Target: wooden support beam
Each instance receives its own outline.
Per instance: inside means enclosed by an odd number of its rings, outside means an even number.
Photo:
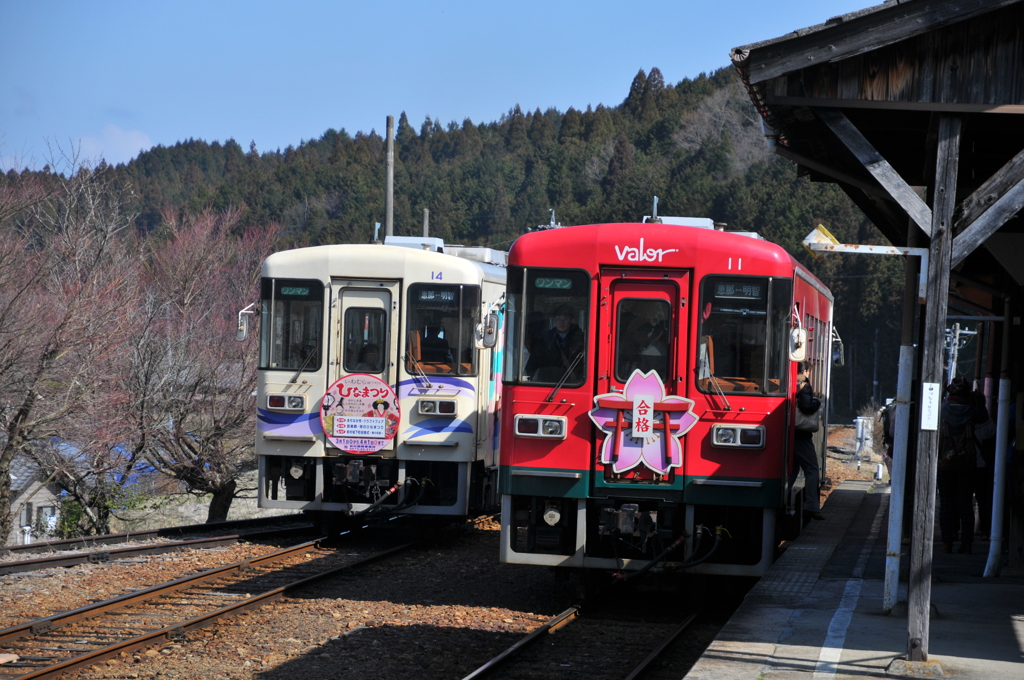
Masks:
[[[830,20],[819,30],[801,30],[767,43],[734,48],[731,55],[733,63],[739,68],[745,69],[750,83],[754,84],[816,64],[833,62],[877,49],[955,23],[1013,4],[1020,0],[964,0],[960,2],[926,0],[912,3],[890,3],[844,20],[838,17]]]
[[[943,383],[943,354],[947,307],[945,303],[949,284],[952,243],[952,226],[958,169],[961,121],[958,116],[945,115],[940,119],[937,146],[936,176],[934,188],[932,233],[928,270],[928,298],[931,302],[924,309],[924,334],[921,357],[921,383]],[[917,461],[914,485],[915,501],[913,517],[908,588],[907,659],[911,661],[928,661],[929,624],[937,468],[937,450],[942,426],[940,417],[939,430],[921,430],[917,442]]]
[[[1024,208],[1024,150],[1022,150],[962,203],[958,211],[959,215],[954,225],[954,230],[959,232],[953,243],[952,263],[954,267],[961,262],[990,236],[1001,228],[1003,224]]]
[[[896,246],[902,246],[910,244],[907,236],[910,230],[917,231],[905,214],[899,211],[899,207],[890,201],[878,201],[874,200],[858,188],[839,183],[840,187],[861,210],[890,243]]]
[[[834,109],[821,109],[815,111],[819,117],[892,198],[927,235],[931,235],[932,223],[932,212],[925,203],[840,110]]]
[[[841,182],[860,189],[864,193],[888,199],[888,194],[876,185],[853,176],[843,171],[793,151],[785,146],[778,144],[774,147],[775,154],[793,162],[821,173]]]

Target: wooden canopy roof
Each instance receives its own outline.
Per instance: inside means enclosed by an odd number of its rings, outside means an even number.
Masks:
[[[894,245],[906,245],[912,223],[931,235],[931,190],[936,178],[936,148],[941,116],[956,115],[960,122],[952,265],[959,265],[983,242],[990,254],[978,250],[965,265],[992,268],[994,258],[1024,285],[1024,217],[1020,213],[1024,198],[1024,0],[890,0],[884,4],[830,19],[825,23],[769,40],[735,48],[730,56],[766,126],[765,134],[776,141],[775,152],[794,162],[815,181],[837,182]]]

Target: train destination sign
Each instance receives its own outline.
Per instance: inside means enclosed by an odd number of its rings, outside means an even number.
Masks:
[[[361,374],[351,374],[343,377],[332,384],[323,398],[320,417],[324,433],[330,442],[343,451],[350,453],[374,453],[386,447],[396,434],[400,420],[399,401],[392,387],[376,376]]]
[[[751,299],[758,300],[763,298],[764,287],[763,282],[757,281],[726,281],[715,283],[715,298],[742,299]]]

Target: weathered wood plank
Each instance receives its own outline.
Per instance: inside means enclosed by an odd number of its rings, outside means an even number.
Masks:
[[[918,78],[915,86],[916,92],[913,101],[926,102],[931,102],[935,100],[934,90],[935,78],[935,63],[933,57],[939,43],[937,33],[927,33],[916,41],[917,49]]]
[[[962,36],[955,32],[942,32],[940,36],[939,47],[935,56],[936,66],[935,100],[947,103],[959,103],[961,99],[959,89],[961,81],[959,73],[961,60],[958,47]]]
[[[891,101],[905,101],[911,98],[916,75],[915,48],[907,43],[899,43],[893,47],[891,58],[885,63],[888,70],[888,90],[884,99]]]
[[[860,90],[861,64],[859,60],[846,60],[838,63],[839,75],[837,86],[837,97],[840,99],[860,99]]]
[[[838,181],[859,189],[867,194],[888,198],[888,194],[879,187],[861,179],[852,176],[842,170],[797,153],[782,145],[777,145],[774,150],[775,154],[793,162],[833,178]]]
[[[863,68],[861,94],[862,98],[875,101],[887,99],[889,83],[888,78],[888,69],[884,61],[876,51],[863,56]]]
[[[912,223],[893,201],[875,201],[858,187],[846,185],[841,182],[837,182],[840,187],[861,210],[882,234],[895,246],[912,245],[907,237],[908,226]],[[910,227],[916,232],[916,228]]]
[[[806,66],[791,73],[793,86],[786,96],[832,98],[915,103],[936,102],[974,105],[980,108],[1002,105],[1024,105],[1021,94],[1024,89],[1024,70],[1018,67],[1024,60],[1020,27],[1024,22],[1024,2],[973,19],[892,44],[864,54],[837,61]],[[827,76],[838,79],[835,96],[811,85]],[[887,82],[884,93],[879,85]]]
[[[749,82],[755,84],[811,65],[847,58],[877,49],[936,29],[948,24],[957,23],[1015,3],[1020,0],[935,0],[926,2],[892,5],[821,30],[814,31],[760,47],[736,48],[733,55],[747,51],[743,66],[747,71]],[[734,55],[734,63],[740,58]]]
[[[955,202],[961,122],[958,116],[944,115],[940,121],[938,141],[927,290],[929,303],[924,310],[924,336],[922,347],[921,383],[942,383],[946,316],[952,242],[952,221]],[[912,661],[928,660],[930,624],[929,618],[937,469],[937,449],[941,422],[938,431],[921,430],[918,438],[914,512],[913,516],[908,589],[907,658]]]
[[[995,105],[964,103],[951,103],[927,101],[913,102],[871,101],[859,99],[820,99],[809,97],[803,97],[770,95],[766,99],[768,104],[778,106],[792,106],[830,108],[861,109],[884,111],[927,111],[952,114],[965,113],[992,113],[1017,115],[1024,114],[1024,105]]]
[[[998,198],[994,204],[975,220],[962,232],[954,240],[951,262],[952,266],[956,266],[993,234],[999,230],[1007,221],[1024,208],[1024,178]]]
[[[997,172],[987,180],[958,206],[954,226],[955,232],[959,233],[965,228],[969,226],[991,207],[1005,194],[1024,179],[1024,149],[1022,149]]]
[[[932,220],[931,211],[925,203],[849,120],[841,111],[834,109],[820,109],[815,111],[820,118],[889,194],[907,213],[910,218],[927,234],[931,234]]]

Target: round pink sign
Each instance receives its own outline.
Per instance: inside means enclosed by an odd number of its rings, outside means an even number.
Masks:
[[[400,420],[400,409],[397,396],[391,386],[375,376],[363,374],[352,374],[343,377],[331,385],[322,400],[321,421],[324,433],[337,448],[349,453],[374,453],[384,448],[396,435]]]

